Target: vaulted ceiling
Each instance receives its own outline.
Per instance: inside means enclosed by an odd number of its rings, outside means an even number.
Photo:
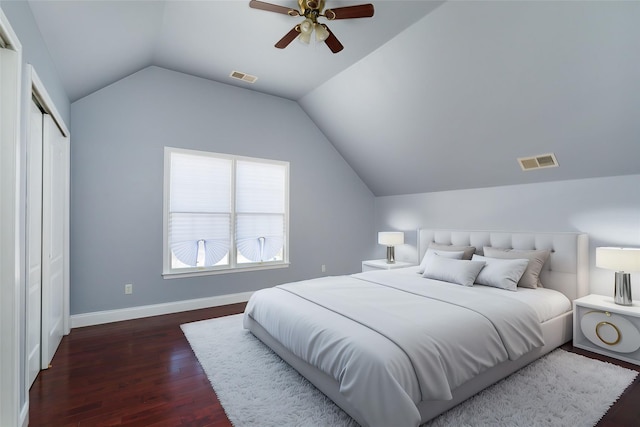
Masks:
[[[324,44],[306,46],[297,41],[281,51],[273,45],[303,18],[249,8],[249,0],[160,0],[29,0],[30,6],[72,102],[147,66],[153,65],[294,100],[299,98],[372,52],[442,3],[426,1],[390,1],[376,2],[374,18],[325,21],[346,48],[335,56]],[[255,84],[235,81],[229,76],[232,71],[238,71],[259,77]],[[361,4],[367,1],[327,0],[327,8]],[[298,9],[297,0],[274,0],[270,3]]]
[[[305,46],[295,41],[282,51],[272,45],[302,19],[249,8],[249,0],[217,1],[91,1],[29,0],[30,7],[72,102],[147,66],[154,65],[298,101],[374,194],[379,196],[640,173],[640,2],[456,1],[374,1],[374,18],[334,21],[327,24],[346,48],[334,55],[322,44]],[[516,158],[555,152],[560,167],[523,172]],[[255,84],[230,79],[229,74],[235,70],[259,77]],[[328,8],[364,3],[327,0]],[[296,8],[296,0],[273,0],[275,4]]]

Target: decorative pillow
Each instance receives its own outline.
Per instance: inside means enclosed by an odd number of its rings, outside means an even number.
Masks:
[[[517,291],[517,284],[528,266],[529,259],[506,259],[490,258],[473,254],[472,260],[476,261],[484,261],[486,264],[477,277],[474,283],[512,291]]]
[[[527,250],[505,249],[489,247],[484,247],[484,256],[486,257],[504,259],[528,259],[529,261],[528,265],[518,283],[518,287],[531,288],[542,287],[539,278],[540,273],[544,265],[550,254],[550,250]]]
[[[428,248],[421,262],[417,273],[421,274],[425,272],[424,271],[431,258],[435,256],[441,256],[446,258],[453,259],[461,260],[464,254],[464,251],[453,251],[437,250],[430,248]]]
[[[473,246],[451,245],[438,244],[433,242],[429,243],[429,248],[445,251],[464,251],[463,260],[471,260],[472,256],[475,252],[476,248]]]
[[[428,263],[422,277],[433,279],[440,280],[465,286],[472,286],[478,275],[486,263],[482,261],[460,260],[456,260],[445,258],[438,256],[434,256]]]

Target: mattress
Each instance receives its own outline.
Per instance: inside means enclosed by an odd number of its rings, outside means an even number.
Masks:
[[[493,294],[523,302],[534,309],[541,323],[556,317],[572,310],[572,303],[565,295],[560,292],[550,289],[543,288],[531,289],[518,287],[516,292],[507,291],[492,287],[475,284],[474,288],[484,293]],[[390,274],[394,274],[399,276],[418,277],[422,280],[430,280],[422,278],[418,272],[419,266],[411,267],[393,270],[388,271]]]

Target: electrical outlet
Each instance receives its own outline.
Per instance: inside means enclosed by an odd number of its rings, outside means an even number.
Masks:
[[[324,265],[321,265],[321,272],[324,272],[322,273],[326,272],[326,265],[322,264]]]
[[[124,287],[125,294],[132,294],[133,292],[133,284],[125,284],[125,289]]]

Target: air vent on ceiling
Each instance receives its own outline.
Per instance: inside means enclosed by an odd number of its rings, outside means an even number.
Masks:
[[[236,71],[232,71],[230,75],[230,77],[250,83],[254,83],[257,79],[257,77],[244,73]]]
[[[531,157],[519,158],[517,159],[523,171],[526,171],[543,168],[558,167],[558,163],[556,158],[553,153],[549,153]]]

